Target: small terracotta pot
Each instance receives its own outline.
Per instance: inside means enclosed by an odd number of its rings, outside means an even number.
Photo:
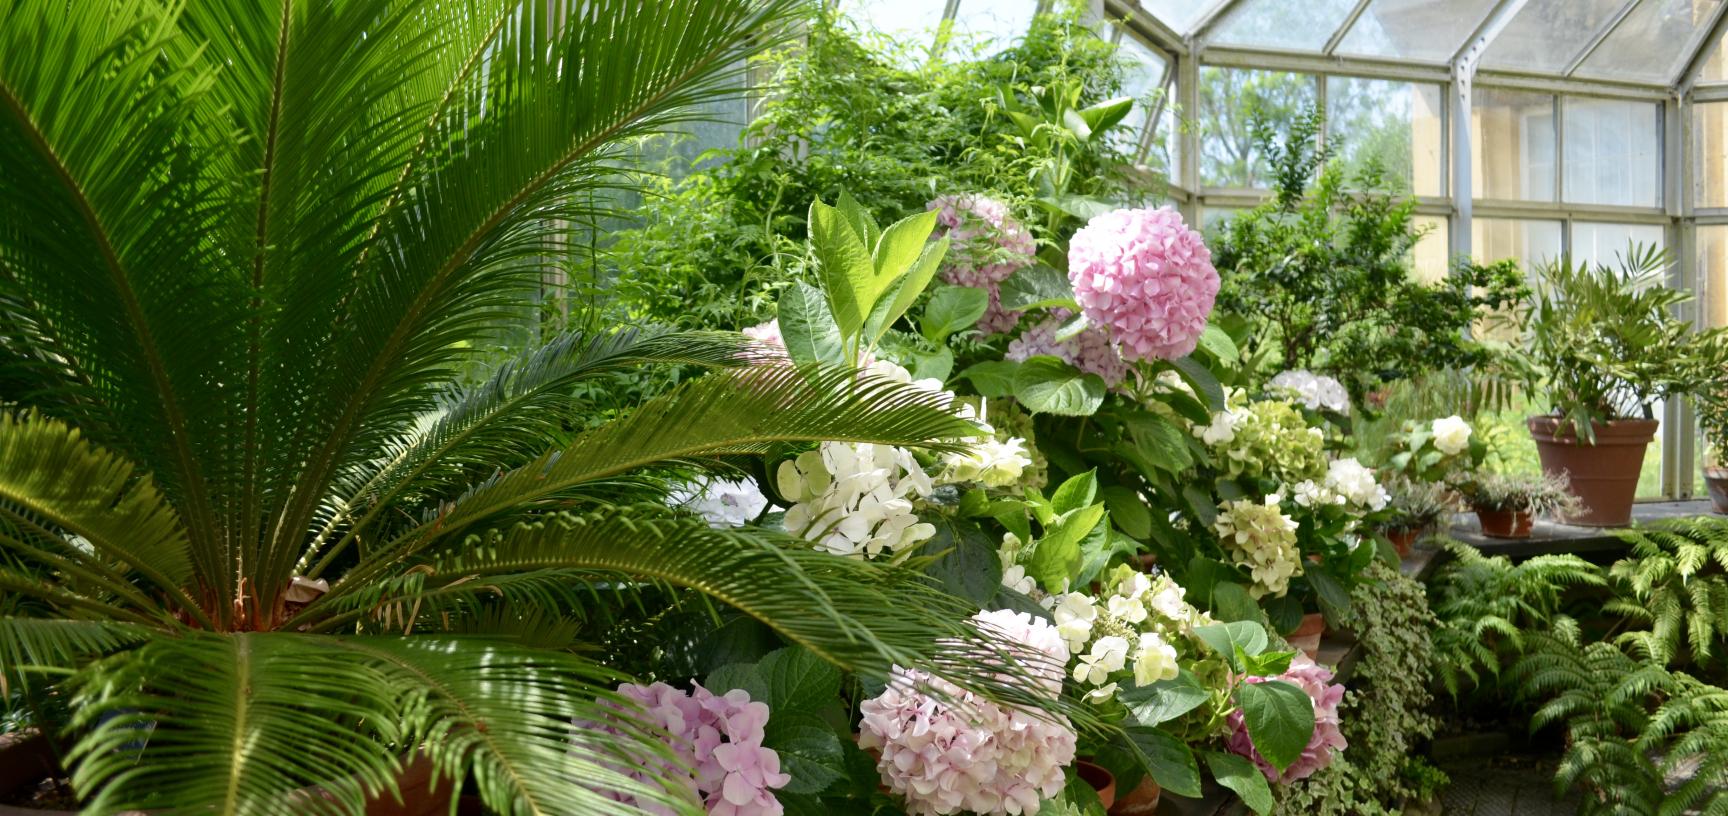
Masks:
[[[447,813],[455,790],[449,778],[441,778],[436,788],[432,787],[433,765],[427,757],[417,756],[407,762],[396,780],[403,800],[399,803],[387,795],[368,800],[364,813],[368,816],[431,816]],[[58,756],[49,740],[39,734],[15,735],[0,735],[0,797],[36,786],[44,779],[61,774]],[[77,816],[77,811],[30,809],[0,805],[0,816]],[[315,797],[324,795],[316,788],[307,788],[293,796]],[[120,816],[145,816],[142,812],[128,811]]]
[[[1153,816],[1157,811],[1162,789],[1150,775],[1144,775],[1140,783],[1134,789],[1119,797],[1113,807],[1108,808],[1109,816]]]
[[[1705,467],[1704,472],[1704,478],[1708,492],[1714,506],[1715,512],[1721,514],[1728,514],[1728,468],[1712,467]]]
[[[1515,539],[1528,539],[1531,535],[1534,517],[1530,511],[1492,510],[1477,508],[1475,511],[1478,518],[1482,534],[1492,538]]]
[[[1591,425],[1596,444],[1581,444],[1570,423],[1563,424],[1557,416],[1546,415],[1528,418],[1527,425],[1537,446],[1544,474],[1568,476],[1571,492],[1582,501],[1583,511],[1565,516],[1566,523],[1583,526],[1617,527],[1629,525],[1639,477],[1647,449],[1659,425],[1656,420],[1620,419]]]
[[[1317,659],[1320,641],[1325,628],[1325,620],[1323,615],[1319,613],[1309,613],[1304,615],[1301,624],[1290,634],[1286,638],[1290,645],[1300,650],[1310,659]]]
[[[1426,530],[1421,527],[1398,527],[1385,529],[1385,534],[1397,553],[1402,558],[1409,557],[1413,551],[1415,543],[1422,537]]]
[[[1075,761],[1075,770],[1078,777],[1089,784],[1096,792],[1101,805],[1108,811],[1116,802],[1116,780],[1109,770],[1084,759]]]

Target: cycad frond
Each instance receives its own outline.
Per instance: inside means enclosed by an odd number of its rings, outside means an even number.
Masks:
[[[0,617],[0,698],[8,694],[10,683],[29,684],[31,675],[42,670],[70,671],[81,666],[90,659],[142,641],[156,634],[151,630],[130,624],[105,621]]]

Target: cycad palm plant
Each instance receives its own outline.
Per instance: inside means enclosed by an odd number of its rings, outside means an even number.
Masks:
[[[794,13],[792,0],[192,0],[0,0],[0,479],[0,682],[73,702],[74,782],[95,814],[134,808],[242,813],[354,812],[416,750],[505,813],[628,813],[604,788],[655,797],[618,769],[655,739],[625,724],[605,733],[571,724],[618,716],[598,701],[616,678],[587,651],[549,646],[542,623],[567,632],[587,609],[649,585],[706,593],[845,668],[884,674],[889,664],[928,665],[938,640],[959,635],[965,610],[908,574],[817,553],[763,530],[723,531],[629,502],[656,471],[823,438],[913,445],[961,436],[972,428],[903,385],[857,383],[849,371],[739,365],[741,346],[728,336],[645,331],[560,336],[465,386],[458,376],[564,248],[554,224],[585,218],[627,140],[674,127],[729,87],[751,50],[775,43]],[[602,423],[571,397],[578,380],[657,362],[722,368]],[[292,794],[317,784],[328,798]]]

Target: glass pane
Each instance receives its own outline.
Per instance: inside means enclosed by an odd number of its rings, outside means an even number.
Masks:
[[[1264,159],[1254,148],[1252,121],[1256,112],[1281,126],[1295,120],[1316,105],[1317,86],[1314,76],[1285,72],[1202,67],[1200,74],[1200,100],[1199,123],[1201,134],[1200,176],[1202,185],[1214,187],[1268,187],[1269,173]]]
[[[1345,21],[1355,4],[1354,0],[1304,0],[1300,3],[1289,0],[1239,0],[1209,39],[1216,43],[1280,48],[1294,50],[1320,51],[1340,25]]]
[[[1697,243],[1699,279],[1701,284],[1700,299],[1702,313],[1711,327],[1728,326],[1728,226],[1712,225],[1697,227]]]
[[[1422,195],[1442,195],[1442,119],[1443,95],[1439,85],[1343,77],[1327,77],[1327,120],[1329,149],[1353,171],[1376,161],[1395,190]]]
[[[1610,223],[1574,222],[1572,230],[1571,255],[1575,263],[1584,263],[1614,267],[1618,266],[1618,259],[1625,254],[1630,244],[1665,246],[1665,229],[1659,225],[1615,224]]]
[[[1431,0],[1375,0],[1356,21],[1337,49],[1339,53],[1380,57],[1403,58],[1441,62],[1450,61],[1495,5],[1494,0],[1455,0],[1439,4]]]
[[[1141,0],[1141,5],[1177,33],[1186,34],[1212,4],[1211,0]]]
[[[1599,204],[1657,207],[1662,206],[1661,173],[1661,107],[1654,103],[1574,97],[1561,99],[1565,143],[1563,196],[1566,201]]]
[[[1561,222],[1517,219],[1472,218],[1472,253],[1478,262],[1489,263],[1507,259],[1516,259],[1526,271],[1559,257],[1562,251]]]
[[[1154,145],[1145,163],[1166,172],[1175,165],[1169,161],[1167,140],[1160,140],[1155,136],[1167,134],[1172,116],[1168,105],[1175,100],[1164,98],[1164,89],[1160,84],[1165,78],[1167,62],[1158,52],[1141,42],[1129,32],[1124,31],[1118,47],[1118,54],[1123,60],[1125,68],[1121,93],[1135,98],[1135,104],[1126,121],[1126,127],[1116,131],[1130,142],[1122,148],[1131,154],[1137,153],[1152,113],[1160,110],[1159,123],[1160,134],[1155,134]]]
[[[1241,212],[1242,208],[1210,207],[1204,207],[1201,212],[1202,232],[1209,234],[1219,227],[1234,214]]]
[[[1728,207],[1728,103],[1699,103],[1693,107],[1694,151],[1694,205],[1701,208]]]
[[[1644,0],[1614,30],[1580,66],[1576,75],[1668,83],[1690,55],[1681,44],[1689,43],[1699,27],[1707,24],[1720,0]]]
[[[1628,0],[1529,0],[1490,44],[1481,61],[1483,68],[1517,70],[1538,73],[1560,73],[1575,59],[1600,28],[1610,22]]]
[[[1473,100],[1471,129],[1472,183],[1475,197],[1487,199],[1553,201],[1555,196],[1555,142],[1554,97],[1546,94],[1485,88],[1478,88]]]
[[[980,43],[988,42],[998,47],[1008,46],[1027,33],[1038,6],[1038,0],[962,0],[955,16],[954,31],[965,35],[969,41]]]
[[[930,42],[943,17],[944,3],[939,0],[843,0],[842,9],[845,15],[856,23],[861,31],[885,34],[897,40],[917,40],[921,45]]]
[[[1447,218],[1432,216],[1416,216],[1415,221],[1419,229],[1426,230],[1413,249],[1413,273],[1415,278],[1425,283],[1434,283],[1444,279],[1449,271],[1450,241],[1449,224]]]
[[[1710,52],[1704,61],[1699,74],[1699,82],[1704,83],[1718,83],[1728,81],[1728,46],[1728,33],[1724,33],[1714,44],[1705,46]]]

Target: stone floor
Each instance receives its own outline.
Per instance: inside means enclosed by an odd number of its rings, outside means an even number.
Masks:
[[[1577,812],[1579,803],[1575,793],[1558,799],[1553,787],[1554,757],[1499,756],[1488,762],[1464,759],[1441,763],[1441,767],[1451,778],[1451,784],[1442,791],[1439,812],[1451,816],[1571,816]]]

